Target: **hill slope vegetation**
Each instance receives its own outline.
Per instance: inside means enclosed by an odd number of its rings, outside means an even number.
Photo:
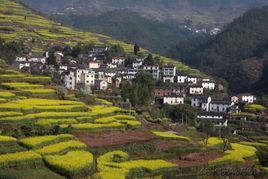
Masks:
[[[84,32],[78,31],[68,27],[66,27],[47,19],[40,15],[34,12],[20,4],[12,1],[6,0],[0,0],[0,37],[8,41],[22,41],[28,49],[30,51],[37,54],[42,54],[44,50],[48,47],[52,45],[60,45],[64,46],[69,45],[75,45],[78,43],[85,43],[106,44],[108,45],[117,44],[121,45],[125,50],[127,52],[131,53],[133,50],[133,45],[125,43],[107,36],[96,33]],[[163,63],[171,63],[177,66],[182,72],[199,75],[201,74],[199,71],[192,69],[185,65],[181,63],[168,58],[163,57],[159,56]],[[146,55],[150,52],[146,50],[141,49]]]
[[[266,80],[267,76],[263,76],[267,70],[268,38],[268,7],[251,10],[242,16],[236,19],[230,24],[227,26],[225,31],[213,38],[204,40],[192,49],[187,52],[184,56],[185,59],[188,59],[188,63],[210,74],[225,78],[230,84],[232,90],[236,92],[243,92],[256,89],[253,87],[258,83],[258,90],[262,92],[263,85],[259,86],[261,84]],[[261,79],[262,83],[257,82]]]

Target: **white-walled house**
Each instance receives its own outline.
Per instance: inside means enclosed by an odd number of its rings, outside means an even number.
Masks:
[[[124,57],[113,57],[112,60],[113,65],[114,64],[123,65],[125,64],[126,58]]]
[[[108,87],[108,83],[106,81],[102,80],[97,80],[96,83],[95,87],[96,85],[96,89],[105,91],[105,89],[106,91]]]
[[[176,78],[177,79],[176,82],[178,83],[182,83],[183,84],[187,82],[187,78],[189,78],[185,75],[177,75]]]
[[[26,57],[16,57],[15,62],[26,62],[27,61]]]
[[[232,96],[231,98],[231,102],[238,103],[239,102],[239,98],[236,96]]]
[[[82,74],[86,74],[91,72],[87,69],[77,69],[76,72],[76,83],[80,83],[81,81]]]
[[[175,76],[176,74],[176,67],[174,66],[168,65],[170,66],[163,66],[162,69],[163,76]]]
[[[30,62],[39,63],[45,64],[46,62],[46,58],[42,57],[43,58],[31,58],[26,61]]]
[[[193,97],[191,100],[191,106],[195,108],[198,108],[204,111],[209,111],[210,107],[210,103],[212,100],[212,99],[209,95],[208,97],[206,96],[196,96],[198,97]]]
[[[26,67],[30,68],[31,64],[32,63],[26,62],[18,62],[17,65],[18,63],[18,67],[21,71],[22,68],[26,68]]]
[[[166,83],[174,83],[175,79],[175,76],[163,76],[163,82]]]
[[[229,101],[211,101],[210,106],[210,110],[208,111],[216,112],[220,112],[224,113],[228,112],[229,108],[234,105],[233,104],[233,103]]]
[[[188,77],[187,80],[188,83],[197,84],[198,80],[198,78],[196,77]]]
[[[100,68],[100,63],[96,61],[89,61],[88,64],[89,69],[96,69]]]
[[[159,80],[160,74],[160,72],[159,65],[144,65],[143,68],[144,71],[152,74],[152,75],[154,79]]]
[[[189,94],[194,95],[200,95],[204,93],[204,88],[202,86],[194,85],[192,86],[190,86],[189,89]]]
[[[171,95],[169,96],[164,96],[163,99],[163,104],[175,105],[184,104],[184,97],[182,96]]]
[[[239,102],[246,103],[254,103],[256,101],[256,97],[254,95],[247,93],[241,93],[243,94],[238,94],[238,96],[237,96],[239,100]]]
[[[64,85],[67,89],[74,90],[75,88],[76,83],[75,76],[75,72],[71,71],[67,72],[66,73],[64,76]]]
[[[203,80],[202,83],[202,87],[207,90],[215,90],[215,87],[216,85],[214,81],[207,81]]]
[[[96,72],[92,71],[88,73],[82,73],[81,76],[80,83],[84,84],[86,86],[94,86],[95,84],[95,73]]]
[[[143,64],[143,62],[141,61],[134,61],[132,64],[132,68],[135,69],[139,69]]]

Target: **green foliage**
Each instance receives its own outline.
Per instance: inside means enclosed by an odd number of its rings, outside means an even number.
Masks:
[[[255,83],[263,77],[263,80],[268,76],[262,76],[262,71],[264,68],[264,64],[261,59],[265,59],[265,55],[267,52],[268,30],[267,32],[268,12],[268,8],[264,7],[251,10],[242,16],[234,20],[231,24],[227,25],[224,31],[211,39],[205,40],[196,47],[188,51],[186,55],[188,60],[188,63],[212,75],[215,75],[225,79],[230,83],[231,90],[238,92],[243,92],[251,90],[254,87]],[[261,92],[261,88],[265,88],[264,84],[255,89]]]
[[[187,124],[191,126],[195,126],[195,120],[197,115],[197,111],[191,106],[187,104],[182,104],[184,105],[170,106],[164,106],[162,109],[168,116],[169,117],[174,121],[172,122],[181,122]]]
[[[262,165],[268,167],[268,146],[261,146],[257,147],[257,153],[256,153],[259,160]]]
[[[142,72],[140,72],[136,74],[136,77],[131,84],[128,82],[123,84],[122,87],[122,95],[124,98],[128,98],[132,104],[132,105],[136,106],[137,105],[141,105],[150,104],[152,100],[152,91],[155,84],[154,80],[150,74]]]
[[[1,39],[0,40],[0,58],[4,59],[7,63],[11,64],[14,61],[15,57],[21,53],[22,53],[23,49],[23,44],[20,42],[5,42],[5,40]]]

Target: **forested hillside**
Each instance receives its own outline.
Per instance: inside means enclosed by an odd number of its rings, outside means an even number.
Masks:
[[[101,33],[106,34],[115,38],[133,43],[137,43],[141,46],[162,54],[166,53],[170,47],[174,46],[178,41],[186,40],[188,38],[193,36],[194,34],[189,31],[180,28],[174,21],[164,22],[153,20],[148,19],[141,16],[137,13],[126,10],[116,10],[108,12],[98,15],[73,15],[75,14],[52,16],[57,20],[55,21],[61,22],[86,31]]]
[[[131,11],[136,12],[143,16],[164,21],[168,19],[172,19],[182,23],[186,20],[191,22],[195,25],[203,25],[208,26],[217,24],[222,25],[226,23],[226,22],[230,22],[233,18],[238,16],[250,8],[264,5],[268,5],[268,2],[265,0],[167,0],[135,0],[137,1],[129,0],[57,0],[21,0],[32,7],[37,10],[47,14],[59,13],[70,14],[68,13],[85,15],[94,14],[99,14],[104,12],[111,11],[117,9],[127,9]]]
[[[257,90],[262,91],[263,85],[266,80],[267,76],[264,76],[263,71],[267,73],[267,67],[264,67],[268,59],[267,57],[268,49],[268,7],[254,9],[248,12],[240,18],[235,19],[232,23],[227,26],[225,31],[213,38],[204,40],[197,44],[188,46],[188,51],[184,51],[183,57],[188,60],[188,63],[210,74],[225,78],[230,84],[231,89],[234,91],[240,92],[252,90],[257,83],[259,85]],[[262,78],[262,83],[258,82]]]

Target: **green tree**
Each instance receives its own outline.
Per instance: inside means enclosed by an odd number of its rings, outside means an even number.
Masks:
[[[136,45],[135,43],[134,48],[134,54],[137,55],[140,50],[140,48],[137,43]]]
[[[261,146],[257,148],[257,152],[256,153],[258,158],[260,162],[263,166],[268,167],[268,147],[266,146]]]
[[[121,92],[123,97],[126,98],[128,98],[132,104],[132,105],[136,106],[137,105],[143,105],[150,104],[152,100],[152,91],[155,84],[155,82],[151,74],[142,72],[140,72],[136,74],[136,78],[131,82],[133,83],[127,82],[122,84],[122,88]]]
[[[145,58],[144,63],[146,65],[153,65],[154,64],[154,60],[152,54],[150,54],[146,57],[148,58]]]
[[[191,106],[187,104],[181,104],[183,105],[171,106],[166,106],[162,109],[167,115],[167,116],[171,118],[173,122],[180,122],[191,126],[195,126],[197,114],[196,110]]]

